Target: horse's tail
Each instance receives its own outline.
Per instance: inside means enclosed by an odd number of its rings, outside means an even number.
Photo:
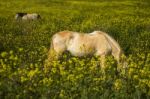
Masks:
[[[46,71],[46,74],[49,70],[50,68],[51,70],[50,65],[51,67],[51,63],[53,59],[52,55],[52,51],[54,48],[53,44],[53,40],[51,40],[50,45],[50,47],[48,53],[47,58],[44,62],[44,69],[43,67],[45,73]]]
[[[54,50],[54,46],[53,39],[54,41],[54,37],[53,35],[50,45],[49,53],[52,53]]]

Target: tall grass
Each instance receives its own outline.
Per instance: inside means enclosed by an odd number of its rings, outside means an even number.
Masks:
[[[127,0],[120,1],[116,0],[112,1],[108,0],[42,0],[10,0],[1,0],[0,5],[0,54],[1,52],[0,61],[0,98],[12,98],[11,95],[15,98],[40,98],[78,98],[116,98],[120,99],[131,98],[149,98],[150,94],[150,83],[149,79],[150,69],[150,30],[150,4],[148,0],[139,1]],[[63,30],[68,30],[87,33],[92,32],[95,30],[100,30],[106,32],[117,40],[128,58],[129,67],[127,71],[122,70],[119,74],[116,74],[116,69],[117,65],[113,59],[108,57],[107,64],[106,75],[102,75],[100,67],[97,63],[97,58],[90,58],[88,57],[81,59],[74,57],[66,58],[70,55],[68,55],[62,60],[53,62],[52,69],[47,69],[48,72],[44,72],[43,67],[43,63],[47,56],[47,54],[50,44],[51,36],[55,33]],[[41,15],[42,19],[37,21],[18,21],[14,20],[14,17],[17,12],[26,12],[30,13],[35,12]]]

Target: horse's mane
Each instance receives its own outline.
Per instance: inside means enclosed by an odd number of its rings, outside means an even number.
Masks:
[[[110,43],[114,45],[117,49],[121,49],[120,44],[119,46],[118,42],[116,42],[114,38],[106,33],[101,31],[98,33],[105,35],[107,39],[108,39]]]
[[[120,58],[123,54],[123,51],[117,41],[115,41],[115,39],[106,33],[101,31],[100,31],[97,33],[103,34],[111,45],[112,46],[116,48],[117,49],[117,53],[119,54],[118,58],[119,56],[119,60]],[[116,53],[116,51],[112,49],[112,51]]]

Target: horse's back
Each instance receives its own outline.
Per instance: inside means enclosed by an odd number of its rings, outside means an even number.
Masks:
[[[70,40],[68,44],[67,49],[68,50],[72,53],[77,56],[82,56],[87,54],[100,53],[104,53],[99,51],[105,51],[107,50],[108,52],[108,45],[109,47],[109,51],[110,49],[110,47],[106,39],[104,36],[99,34],[95,32],[91,33],[74,33],[73,36]]]

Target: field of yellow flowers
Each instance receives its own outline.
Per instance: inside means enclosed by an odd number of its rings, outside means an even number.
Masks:
[[[0,99],[65,99],[150,99],[150,16],[150,1],[148,0],[137,1],[133,0],[84,0],[1,0],[0,3],[0,70]],[[70,53],[65,53],[60,60],[51,61],[51,65],[44,69],[44,62],[47,57],[48,50],[50,46],[51,37],[55,32],[66,30],[89,33],[98,30],[106,32],[117,40],[127,57],[128,67],[120,70],[116,69],[121,65],[118,65],[112,56],[107,57],[106,62],[106,68],[102,72],[99,62],[99,58],[95,56],[91,57],[85,56],[81,58],[71,56]],[[31,13],[35,12],[41,15],[42,20],[32,21],[18,21],[14,20],[15,14],[18,12],[26,12]]]

